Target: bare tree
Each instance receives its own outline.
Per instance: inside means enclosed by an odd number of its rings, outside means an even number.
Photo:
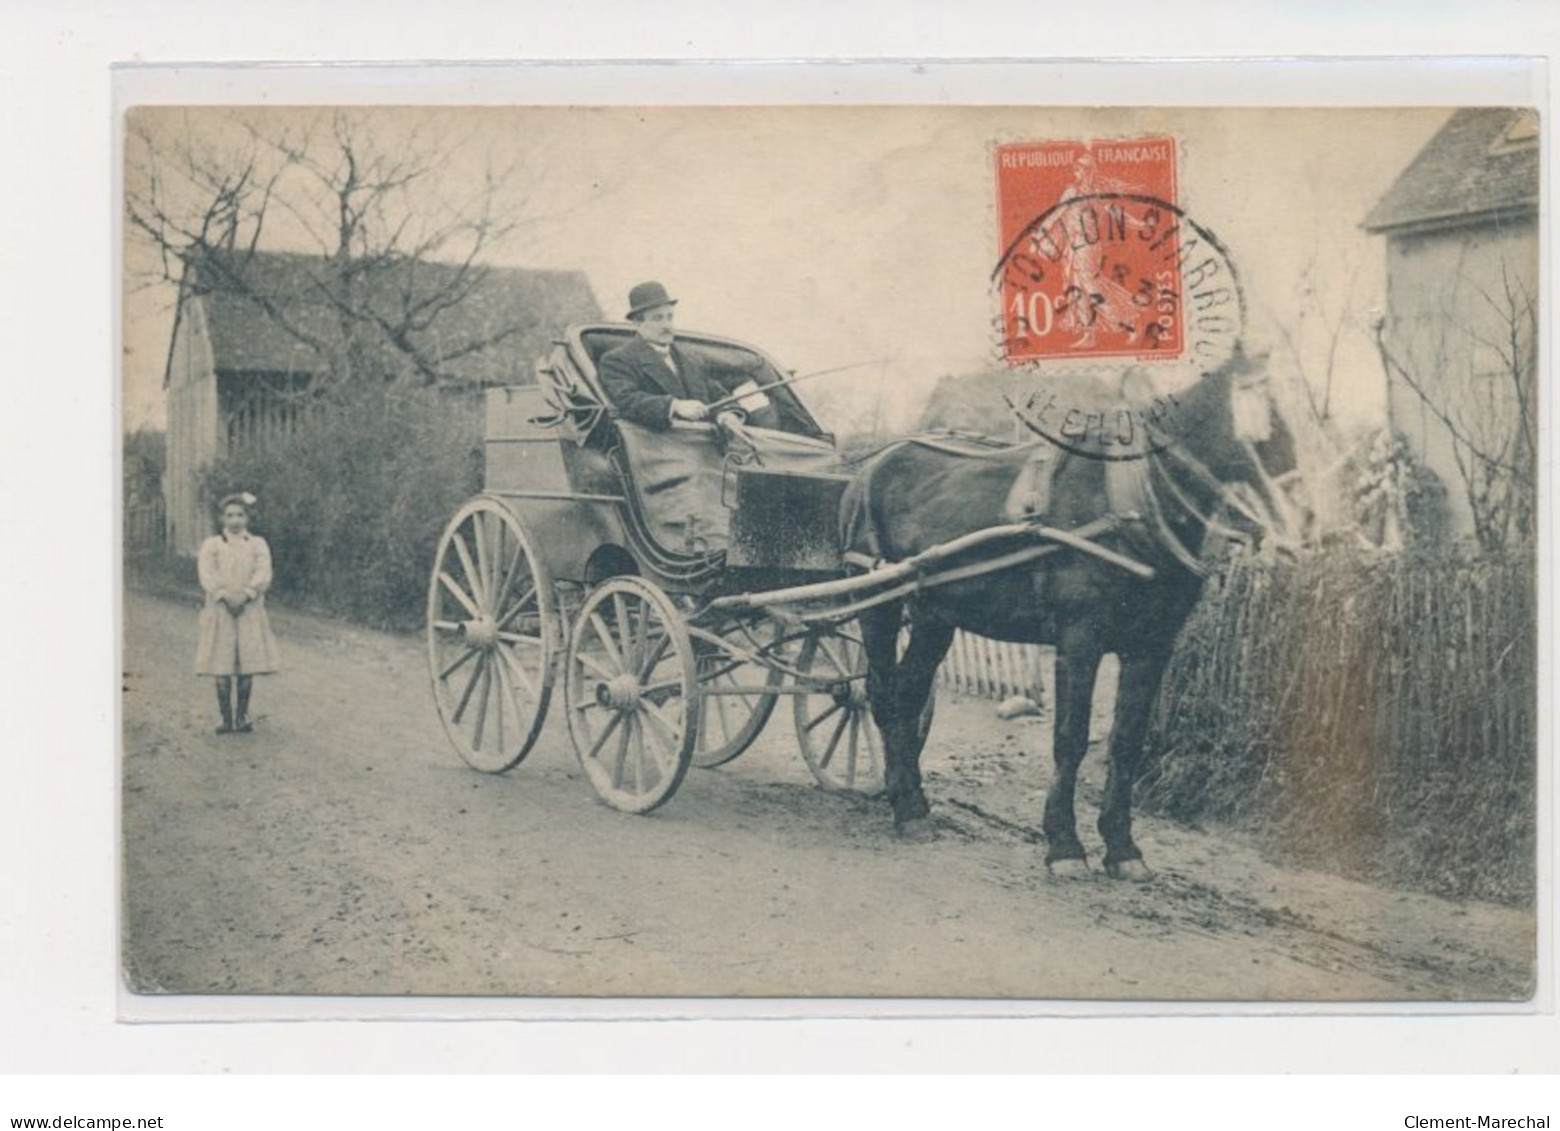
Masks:
[[[376,136],[376,121],[359,111],[339,109],[305,117],[153,110],[131,112],[127,141],[126,215],[131,236],[152,252],[143,281],[236,294],[256,304],[276,326],[320,358],[323,378],[311,391],[339,389],[366,374],[433,384],[448,363],[521,331],[519,324],[490,325],[482,336],[448,343],[429,332],[446,312],[469,300],[487,274],[481,261],[512,236],[521,224],[515,169],[495,169],[490,161],[480,176],[445,177],[461,141],[450,137]],[[280,295],[256,267],[256,255],[269,241],[307,249],[289,283],[294,293]]]
[[[1453,285],[1445,290],[1435,317],[1417,328],[1419,341],[1405,355],[1393,347],[1383,321],[1375,325],[1375,341],[1385,368],[1411,390],[1427,412],[1446,430],[1460,483],[1470,508],[1478,542],[1484,549],[1497,550],[1530,539],[1536,531],[1537,444],[1535,399],[1537,308],[1534,296],[1503,256],[1496,282],[1487,286],[1460,269]]]
[[[1353,313],[1358,306],[1356,297],[1363,260],[1358,254],[1347,257],[1342,265],[1346,280],[1334,303],[1325,303],[1323,296],[1334,292],[1323,278],[1321,256],[1314,252],[1300,275],[1297,287],[1297,302],[1290,317],[1273,319],[1299,376],[1311,415],[1318,424],[1326,426],[1332,417],[1332,395],[1338,371],[1340,348],[1348,335],[1361,331]]]

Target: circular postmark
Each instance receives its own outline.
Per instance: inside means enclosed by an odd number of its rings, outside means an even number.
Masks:
[[[992,275],[1000,356],[1008,365],[1024,367],[1025,379],[1015,411],[1030,428],[1065,449],[1099,459],[1135,459],[1172,443],[1178,431],[1197,422],[1184,420],[1182,393],[1206,374],[1226,365],[1235,356],[1244,326],[1244,297],[1238,276],[1224,244],[1174,204],[1146,193],[1068,194],[1025,225],[1007,244]]]

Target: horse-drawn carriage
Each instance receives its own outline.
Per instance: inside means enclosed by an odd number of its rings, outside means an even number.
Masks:
[[[671,798],[690,765],[716,766],[735,758],[753,742],[782,700],[789,702],[802,755],[821,785],[873,792],[883,783],[882,744],[866,708],[860,640],[837,619],[777,616],[742,595],[841,579],[844,570],[835,545],[839,501],[846,482],[832,436],[819,425],[770,358],[747,345],[707,336],[681,336],[678,347],[753,374],[779,411],[781,429],[746,434],[752,445],[733,443],[712,424],[679,422],[663,433],[614,418],[596,366],[603,353],[629,339],[632,326],[574,326],[538,366],[538,383],[490,389],[486,407],[484,491],[457,511],[441,537],[430,584],[427,631],[434,694],[448,737],[465,761],[481,771],[500,772],[517,765],[535,744],[556,691],[563,695],[569,738],[592,784],[604,801],[620,809],[645,813]]]
[[[519,763],[535,744],[556,691],[561,691],[569,738],[599,797],[622,811],[648,812],[671,798],[691,765],[718,766],[742,753],[787,700],[802,758],[822,786],[887,794],[902,831],[927,827],[918,763],[930,719],[932,679],[957,625],[1004,639],[1056,644],[1059,700],[1055,742],[1059,787],[1048,798],[1045,825],[1051,863],[1080,863],[1084,851],[1073,830],[1072,780],[1087,743],[1089,699],[1101,653],[1120,653],[1124,670],[1111,748],[1112,774],[1101,825],[1113,874],[1133,874],[1139,858],[1130,836],[1130,795],[1150,706],[1172,643],[1204,580],[1203,542],[1235,522],[1253,534],[1272,529],[1270,461],[1239,426],[1259,372],[1240,353],[1177,400],[1195,427],[1178,439],[1153,431],[1139,459],[1074,458],[1052,441],[1014,446],[948,438],[912,438],[851,469],[772,360],[756,348],[713,336],[679,335],[679,346],[714,368],[739,369],[766,390],[778,410],[779,430],[752,430],[740,441],[705,423],[652,431],[616,417],[596,369],[603,354],[635,333],[630,325],[572,327],[538,368],[536,384],[490,389],[486,409],[485,490],[457,511],[442,535],[430,583],[427,630],[434,696],[449,740],[475,769],[501,773]]]

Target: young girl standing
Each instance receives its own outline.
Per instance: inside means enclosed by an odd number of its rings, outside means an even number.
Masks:
[[[249,713],[253,675],[277,671],[277,649],[265,609],[264,596],[272,581],[271,555],[266,540],[248,531],[249,511],[257,500],[247,492],[224,497],[219,504],[222,532],[204,540],[197,560],[199,581],[206,597],[200,617],[195,673],[216,677],[217,696],[222,722],[216,733],[250,732],[253,728]],[[235,676],[237,683],[236,705],[232,697]]]

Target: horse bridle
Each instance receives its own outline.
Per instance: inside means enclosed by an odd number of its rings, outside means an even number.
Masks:
[[[1264,537],[1277,539],[1280,534],[1270,516],[1259,514],[1234,490],[1235,486],[1218,479],[1203,461],[1185,450],[1180,441],[1164,437],[1167,442],[1155,451],[1154,456],[1168,456],[1213,492],[1217,502],[1242,516],[1259,532],[1255,537],[1231,526],[1204,510],[1152,456],[1148,460],[1151,472],[1157,472],[1157,479],[1165,484],[1178,507],[1204,528],[1205,535],[1212,534],[1240,544],[1251,545]],[[1207,577],[1211,572],[1174,532],[1166,518],[1152,476],[1145,483],[1145,494],[1155,535],[1178,562],[1198,576]],[[1252,458],[1254,465],[1265,472],[1252,444],[1242,440]]]

